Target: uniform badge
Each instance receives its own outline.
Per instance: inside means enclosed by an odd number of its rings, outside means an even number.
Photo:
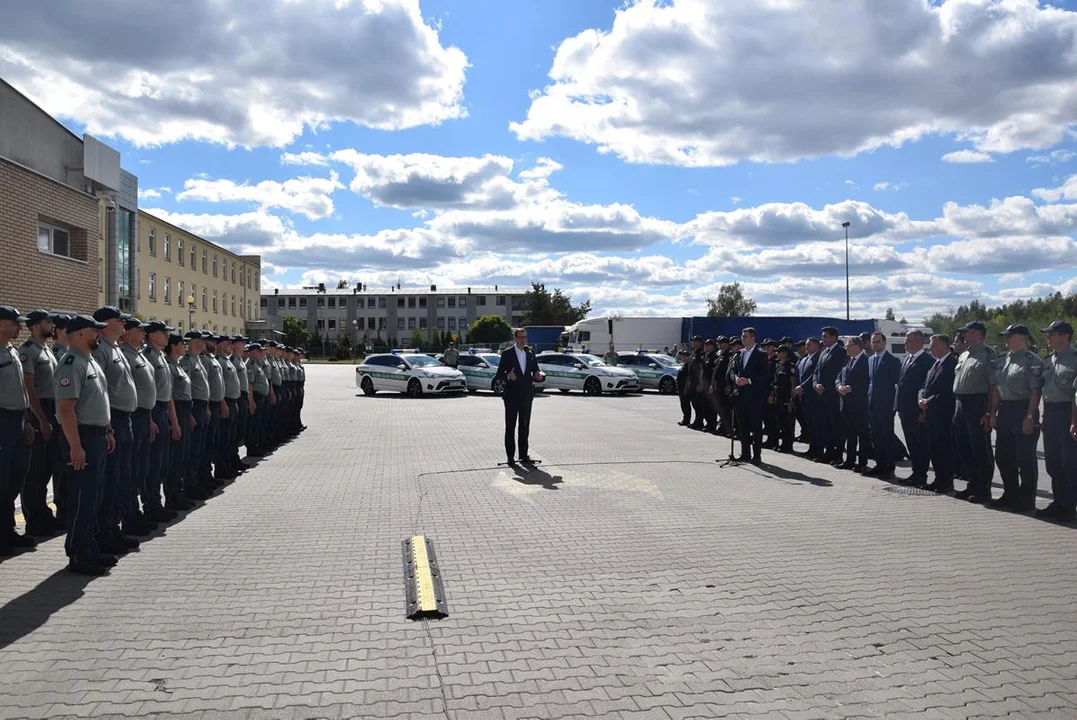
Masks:
[[[24,363],[28,361],[28,355],[24,353],[20,353],[20,360]]]
[[[58,383],[60,387],[66,387],[70,386],[71,382],[70,378],[66,376],[60,378]]]

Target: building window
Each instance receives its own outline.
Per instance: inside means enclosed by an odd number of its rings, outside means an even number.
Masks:
[[[459,317],[459,326],[460,330],[465,330],[468,326],[467,320],[465,317],[461,317],[460,319]]]
[[[189,264],[192,270],[196,269],[196,246],[193,242],[190,247],[189,254]]]
[[[218,277],[218,256],[215,252],[213,256],[212,267],[212,272],[214,278]]]
[[[369,309],[374,309],[376,306],[376,301],[374,297],[369,297],[366,301],[366,307]]]
[[[445,328],[445,318],[443,317],[438,317],[436,321],[437,323],[437,327],[438,329],[443,331]]]
[[[425,316],[420,316],[419,321],[419,328],[424,329],[428,327],[428,318]]]
[[[450,308],[455,308],[456,306],[456,297],[449,297],[447,306]]]
[[[453,331],[456,327],[456,318],[454,317],[450,317],[446,320],[448,320],[448,328]]]
[[[397,307],[400,308],[404,308],[406,303],[406,301],[404,297],[398,297],[397,302]]]
[[[319,331],[324,329],[324,322],[326,322],[322,319],[318,319],[316,325],[317,323],[317,328]]]
[[[213,299],[212,310],[215,314],[218,310],[218,291],[214,289],[213,294]]]
[[[148,248],[150,256],[156,256],[157,253],[156,248],[156,236],[154,228],[150,228],[148,235]]]
[[[397,326],[398,330],[402,330],[406,329],[406,320],[402,317],[398,317],[397,322]]]
[[[419,299],[419,307],[422,308],[427,308],[427,299],[426,297],[422,297],[420,298]]]
[[[410,309],[414,309],[416,306],[416,298],[410,296],[407,300],[407,307]]]
[[[331,331],[336,329],[336,319],[332,318],[331,317],[328,321],[328,327]]]
[[[496,300],[496,304],[499,306],[505,306],[506,304],[506,297],[504,296],[497,296]]]
[[[336,298],[332,297],[331,297],[329,298],[328,299],[328,307],[332,309],[336,309]]]
[[[252,272],[250,268],[248,268],[246,272],[247,282],[247,286],[249,290],[251,288],[252,280]]]
[[[267,309],[268,305],[268,298],[264,297],[260,298],[260,308],[263,309]]]
[[[476,305],[479,306],[485,306],[486,304],[486,296],[478,296],[476,299]]]
[[[288,298],[288,308],[291,309],[295,309],[296,307],[296,299],[295,297],[292,297]]]
[[[178,237],[177,242],[177,259],[178,263],[181,267],[185,265],[185,258],[183,246],[183,239]]]
[[[321,297],[319,297],[316,304],[317,308],[324,308],[325,304],[325,299]]]
[[[141,299],[141,291],[140,274],[140,270],[136,270],[135,274],[136,296],[137,299]]]
[[[178,305],[185,306],[186,304],[186,299],[184,295],[184,284],[182,280],[177,282],[177,291],[176,296]],[[182,257],[182,255],[178,255],[178,257]]]
[[[277,304],[278,308],[284,308],[285,306],[285,298],[281,297],[278,297]]]
[[[307,299],[304,297],[300,298],[299,299],[299,307],[302,308],[306,308],[307,306]]]
[[[246,304],[246,318],[253,318],[252,314],[251,301],[247,299]]]
[[[231,264],[231,282],[236,285],[236,265],[233,261]]]
[[[416,328],[416,318],[414,317],[409,317],[408,320],[408,329],[412,329]]]
[[[440,308],[444,308],[445,306],[445,298],[441,297],[437,298],[437,307]]]
[[[169,262],[171,262],[171,243],[170,234],[166,233],[164,240],[164,259]]]
[[[39,222],[38,229],[38,249],[42,252],[67,257],[74,258],[71,240],[71,234],[69,230],[55,225]]]
[[[203,311],[208,311],[208,292],[207,288],[203,287],[202,290],[202,305]]]
[[[203,249],[201,254],[202,266],[202,270],[203,274],[208,274],[208,255],[207,250]]]
[[[156,301],[156,274],[152,272],[148,276],[148,298],[152,301]]]
[[[165,276],[164,280],[163,293],[163,299],[166,304],[171,304],[171,284],[169,276]]]
[[[255,276],[254,285],[255,285],[254,290],[260,292],[260,276]]]
[[[236,299],[233,294],[230,301],[231,313],[233,317],[236,316]]]
[[[375,318],[373,317],[368,317],[367,322],[367,329],[370,330],[374,330],[376,326],[375,323]]]
[[[463,308],[467,306],[467,300],[466,296],[460,296],[459,299],[458,304],[460,308]]]

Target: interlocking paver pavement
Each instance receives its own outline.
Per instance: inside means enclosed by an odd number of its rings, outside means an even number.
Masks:
[[[949,498],[894,492],[892,486],[790,457],[767,455],[782,467],[721,468],[713,461],[728,454],[727,442],[676,427],[675,399],[657,396],[592,398],[547,393],[535,401],[532,451],[547,462],[529,474],[501,467],[502,403],[490,396],[416,400],[356,397],[350,367],[314,366],[308,374],[308,431],[121,563],[109,577],[90,581],[65,574],[60,539],[0,564],[0,717],[481,718],[644,718],[743,717],[1072,718],[1077,716],[1077,626],[1073,624],[1077,576],[1077,529],[984,509]],[[404,619],[400,542],[420,531],[433,538],[445,580],[450,617],[422,624]]]

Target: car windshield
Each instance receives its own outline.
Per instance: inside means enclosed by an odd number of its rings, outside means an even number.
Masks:
[[[486,354],[479,356],[488,363],[496,368],[499,364],[500,356],[495,354]]]
[[[587,354],[581,354],[576,357],[584,364],[591,367],[602,367],[607,365],[599,358],[595,356]]]
[[[667,367],[674,367],[678,365],[673,358],[666,357],[659,355],[646,356],[650,362],[654,362]]]
[[[414,367],[421,367],[440,366],[439,362],[433,358],[426,355],[418,354],[404,356],[405,358],[410,365]]]

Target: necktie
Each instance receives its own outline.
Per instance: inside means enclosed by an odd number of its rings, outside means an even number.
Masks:
[[[928,385],[935,378],[938,372],[941,368],[942,360],[937,360],[933,366],[928,379]]]

